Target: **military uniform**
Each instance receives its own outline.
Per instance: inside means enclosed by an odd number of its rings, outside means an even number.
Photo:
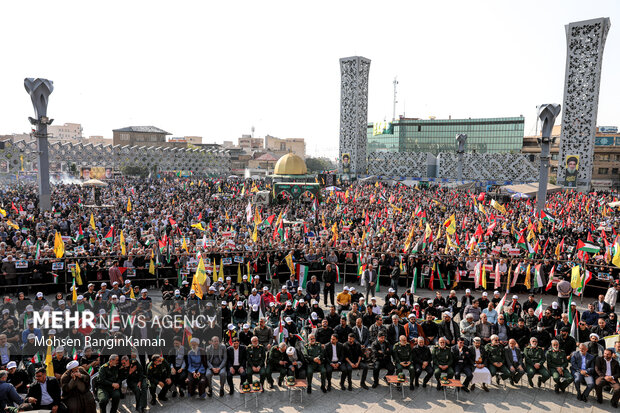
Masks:
[[[553,379],[556,384],[556,390],[564,391],[574,380],[569,368],[568,360],[564,351],[562,350],[555,351],[551,349],[546,353],[547,366],[551,373]],[[557,368],[562,368],[562,373],[558,372]]]
[[[439,387],[439,381],[442,374],[446,374],[448,379],[452,379],[454,375],[454,371],[452,367],[453,363],[453,356],[450,348],[447,346],[442,349],[439,345],[434,347],[432,352],[433,358],[433,364],[435,367],[434,371],[434,375],[438,383],[438,389]],[[448,365],[448,369],[442,370],[439,366],[442,365]]]
[[[548,370],[544,367],[545,357],[544,350],[540,347],[535,347],[527,346],[524,351],[524,358],[527,375],[529,384],[533,387],[533,383],[532,379],[535,374],[538,374],[542,377],[539,377],[539,385],[547,381],[550,376]],[[541,364],[538,370],[533,366],[537,363]]]
[[[119,366],[112,366],[108,363],[105,363],[99,370],[97,381],[97,400],[98,398],[101,413],[105,413],[108,402],[112,400],[110,413],[116,413],[120,402],[121,393],[120,386],[122,379],[119,374]],[[111,386],[115,383],[119,384],[119,388],[115,389]]]
[[[410,386],[413,386],[414,381],[415,377],[415,366],[413,362],[413,358],[412,349],[409,343],[405,343],[405,345],[399,344],[401,343],[396,343],[393,348],[393,356],[396,374],[400,373],[405,369],[409,370]],[[404,362],[410,362],[410,364],[406,367],[400,364],[400,363]]]
[[[119,366],[119,376],[121,381],[126,379],[127,387],[134,393],[136,400],[136,410],[140,411],[147,408],[147,393],[148,385],[142,365],[136,359],[130,359],[130,363],[129,367]],[[135,371],[130,374],[130,370],[135,367]]]
[[[507,380],[510,376],[510,370],[506,366],[505,361],[505,357],[504,348],[500,345],[493,345],[490,343],[485,346],[486,353],[487,351],[488,368],[492,377],[494,377],[498,374],[503,380]],[[492,363],[502,363],[502,367],[497,367]]]
[[[261,386],[263,386],[265,380],[266,374],[265,365],[267,353],[263,345],[259,344],[259,345],[255,347],[251,345],[247,347],[247,377],[250,383],[252,383],[254,374],[259,374]],[[253,367],[259,367],[260,371],[257,373],[253,372]]]
[[[307,365],[306,372],[306,376],[308,384],[308,388],[310,388],[312,382],[313,374],[316,371],[320,372],[321,382],[321,389],[324,390],[325,386],[326,375],[325,362],[323,358],[323,350],[321,344],[317,342],[314,344],[307,343],[304,347],[304,354]],[[313,360],[318,357],[322,363],[318,364]]]
[[[280,351],[278,346],[273,346],[269,353],[265,374],[266,374],[266,378],[270,385],[273,386],[273,380],[272,375],[274,371],[279,373],[278,381],[280,386],[286,376],[288,369],[288,357],[285,352]],[[283,365],[279,363],[284,360],[287,363]]]
[[[166,395],[172,384],[166,384],[166,379],[169,379],[171,376],[171,371],[170,364],[166,360],[162,358],[162,363],[156,366],[152,360],[147,367],[147,377],[149,384],[149,389],[153,403],[155,399],[157,387],[159,382],[163,382],[163,386],[158,396],[162,400],[166,401]]]

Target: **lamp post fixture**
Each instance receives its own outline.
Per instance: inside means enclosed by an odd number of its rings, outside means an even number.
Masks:
[[[456,140],[458,144],[457,154],[458,156],[457,175],[457,179],[462,182],[463,180],[463,157],[465,150],[465,144],[468,138],[468,134],[456,134]]]
[[[555,142],[555,138],[551,138],[551,134],[554,124],[556,118],[559,114],[561,110],[561,104],[544,104],[539,106],[538,115],[542,125],[541,132],[541,138],[538,138],[538,142],[541,147],[539,179],[539,187],[537,196],[536,211],[538,213],[544,209],[546,201],[548,180],[550,155],[550,145]]]
[[[39,206],[40,211],[51,211],[51,194],[49,180],[49,151],[47,135],[47,126],[52,124],[53,120],[47,117],[47,109],[49,96],[53,91],[53,82],[49,80],[40,78],[26,78],[24,81],[25,88],[31,98],[36,118],[28,117],[31,124],[36,126],[35,136],[37,140],[38,153],[39,157],[38,168]]]

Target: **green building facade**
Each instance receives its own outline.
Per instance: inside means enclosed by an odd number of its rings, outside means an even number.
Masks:
[[[466,152],[480,153],[519,153],[522,147],[524,134],[524,117],[504,117],[496,118],[427,120],[408,118],[402,118],[390,123],[367,124],[367,152],[428,152],[436,155],[441,152],[455,152],[457,148],[456,135],[462,133],[467,134]]]

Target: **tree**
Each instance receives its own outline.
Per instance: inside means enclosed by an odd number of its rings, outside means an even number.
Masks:
[[[336,169],[336,166],[332,162],[332,161],[325,157],[321,157],[315,158],[311,157],[307,157],[305,161],[307,168],[309,172],[317,172]]]

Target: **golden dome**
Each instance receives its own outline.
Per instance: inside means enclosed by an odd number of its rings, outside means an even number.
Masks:
[[[292,153],[288,153],[280,158],[275,165],[274,174],[279,175],[303,175],[307,174],[307,168],[304,160],[298,156]]]

